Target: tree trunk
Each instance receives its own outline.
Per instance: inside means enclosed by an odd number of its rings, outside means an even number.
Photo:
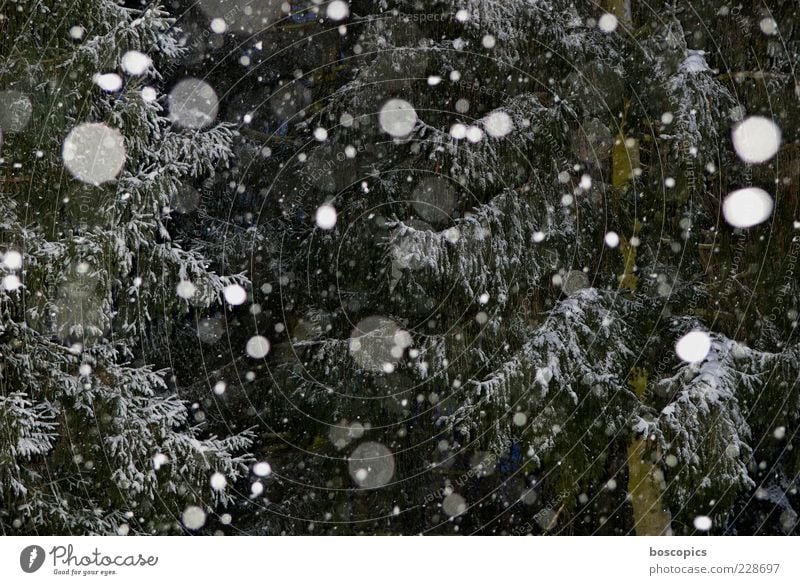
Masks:
[[[634,527],[636,535],[648,536],[657,535],[671,535],[670,514],[664,505],[662,500],[663,482],[663,473],[657,464],[653,464],[649,460],[646,437],[633,439],[628,448],[628,466],[629,470],[628,489],[633,507]]]

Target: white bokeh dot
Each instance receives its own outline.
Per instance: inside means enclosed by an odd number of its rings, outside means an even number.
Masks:
[[[781,146],[782,134],[780,128],[770,119],[760,116],[750,116],[735,126],[732,133],[732,138],[735,151],[741,160],[747,163],[754,164],[766,162],[776,155]]]
[[[151,59],[145,54],[139,51],[132,50],[126,52],[122,57],[120,64],[123,70],[130,75],[138,76],[144,74],[152,64]]]
[[[255,475],[259,477],[267,477],[272,474],[272,469],[270,464],[266,462],[262,461],[258,462],[254,465],[252,470]]]
[[[318,227],[325,230],[330,230],[335,227],[337,219],[337,211],[332,205],[324,204],[318,208],[315,214],[315,222]]]
[[[616,16],[612,14],[608,13],[604,13],[598,20],[598,26],[601,31],[605,33],[610,33],[614,32],[617,28],[618,24],[618,20]]]
[[[509,134],[513,129],[513,123],[511,118],[506,112],[500,111],[493,111],[484,119],[484,127],[488,135],[495,138],[503,137]]]
[[[210,476],[209,483],[212,489],[216,491],[220,491],[224,490],[227,485],[227,481],[224,475],[220,472],[216,472]]]
[[[219,105],[216,93],[212,87],[204,81],[194,78],[188,78],[180,81],[171,90],[168,99],[170,119],[176,124],[191,129],[201,129],[213,123],[217,116]]]
[[[270,352],[270,343],[264,336],[253,336],[248,341],[246,345],[246,352],[249,357],[256,359],[264,358]]]
[[[240,285],[236,284],[232,284],[225,287],[223,291],[225,300],[231,305],[235,306],[243,304],[246,300],[247,294],[244,288]]]
[[[151,86],[146,86],[141,89],[141,96],[144,101],[149,103],[155,101],[157,98],[157,93],[155,89]]]
[[[3,277],[2,282],[4,290],[9,291],[14,291],[20,288],[22,285],[21,281],[18,276],[11,274]]]
[[[84,123],[73,128],[67,136],[63,144],[62,155],[65,166],[70,173],[77,179],[88,184],[98,185],[115,179],[124,166],[126,159],[126,151],[123,136],[118,130],[101,123]]]
[[[196,291],[195,285],[191,282],[187,280],[183,280],[178,283],[176,288],[176,292],[179,297],[186,300],[191,299],[194,295]]]
[[[3,256],[3,264],[7,269],[12,270],[19,270],[22,266],[22,257],[21,253],[15,250],[8,250]]]
[[[723,203],[723,214],[727,223],[734,227],[741,228],[748,228],[759,224],[767,220],[771,216],[774,206],[773,198],[765,191],[757,187],[748,187],[731,192],[725,199]]]
[[[615,248],[619,245],[620,241],[619,235],[615,231],[610,231],[605,234],[604,240],[607,246],[611,248]]]
[[[106,92],[115,92],[121,90],[123,83],[122,79],[117,73],[106,73],[102,74],[97,74],[93,76],[93,82]]]
[[[326,11],[326,15],[329,19],[337,21],[345,19],[349,16],[349,7],[347,3],[342,0],[334,0],[328,4]]]
[[[381,109],[379,116],[379,122],[383,131],[394,137],[401,138],[410,134],[414,129],[418,121],[418,117],[415,108],[408,102],[401,99],[391,99],[386,102]]]
[[[210,27],[212,31],[216,34],[222,34],[226,32],[228,28],[226,21],[222,18],[217,17],[212,19],[210,23]]]
[[[205,525],[207,516],[205,511],[201,508],[197,506],[192,505],[185,508],[182,514],[182,520],[184,525],[191,530],[200,530]]]
[[[352,453],[349,460],[349,471],[352,478],[358,486],[367,489],[379,488],[389,483],[394,475],[395,465],[393,454],[385,445],[375,442],[366,442],[359,445]]]
[[[711,530],[713,523],[711,518],[705,515],[699,515],[694,518],[693,523],[696,530],[707,532]]]
[[[676,342],[675,349],[676,355],[683,361],[690,363],[696,363],[705,359],[711,348],[711,340],[708,334],[702,331],[692,331],[683,336]]]

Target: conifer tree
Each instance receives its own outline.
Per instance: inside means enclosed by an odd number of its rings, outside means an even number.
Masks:
[[[767,109],[766,96],[742,94],[744,46],[719,46],[733,17],[716,14],[717,3],[604,3],[544,0],[397,2],[352,2],[342,21],[311,4],[253,34],[274,52],[253,63],[253,76],[271,71],[264,93],[249,102],[253,123],[264,130],[245,134],[265,152],[242,181],[262,189],[257,228],[274,244],[252,275],[259,306],[281,305],[266,318],[275,328],[263,414],[272,431],[260,447],[279,463],[268,503],[253,506],[260,531],[395,532],[680,534],[761,530],[748,518],[760,501],[772,506],[769,531],[794,532],[797,471],[787,430],[797,423],[796,278],[775,303],[776,280],[791,270],[784,257],[797,233],[792,221],[797,198],[787,160],[798,120]],[[791,75],[791,50],[773,41],[782,19],[752,10],[747,21],[756,49],[773,55],[776,75]],[[772,120],[782,131],[781,151],[757,162],[742,153],[757,148],[740,133],[757,116]],[[752,225],[736,219],[735,189],[763,187],[769,210]],[[301,47],[315,46],[314,53],[295,54],[289,19],[317,11],[318,19],[305,25]],[[711,21],[718,28],[704,37],[699,23]],[[788,85],[778,91],[782,104],[796,90]],[[761,201],[758,191],[747,189],[744,198]],[[731,250],[741,238],[743,255]]]
[[[53,532],[169,531],[182,511],[185,528],[201,528],[212,503],[235,505],[232,528],[252,533],[637,534],[788,534],[797,532],[800,345],[797,340],[798,174],[796,56],[792,1],[730,8],[716,1],[550,0],[207,1],[175,3],[183,32],[156,6],[127,8],[108,0],[83,1],[6,15],[3,70],[2,297],[2,489],[6,502],[0,520],[5,532],[28,532],[45,517]],[[250,427],[256,427],[251,474],[246,469]],[[235,482],[245,495],[230,501]]]
[[[214,123],[214,98],[197,89],[181,93],[177,85],[167,97],[161,70],[171,68],[186,53],[173,20],[159,4],[132,8],[111,0],[83,0],[75,2],[19,2],[3,7],[0,76],[3,175],[0,179],[2,282],[0,293],[0,485],[3,496],[0,524],[3,534],[47,533],[68,534],[158,533],[200,528],[207,512],[232,500],[229,488],[246,469],[248,432],[221,437],[208,434],[179,397],[168,369],[154,366],[144,347],[192,307],[202,308],[218,303],[224,288],[244,281],[238,276],[219,276],[192,242],[173,239],[173,218],[187,209],[187,185],[229,163],[232,128]]]

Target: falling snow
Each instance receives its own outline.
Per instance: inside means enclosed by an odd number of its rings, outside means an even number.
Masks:
[[[262,336],[252,336],[247,342],[245,350],[248,356],[255,359],[260,359],[265,357],[270,352],[270,343],[268,339]]]
[[[765,191],[757,187],[748,187],[731,192],[725,199],[723,203],[723,212],[725,219],[731,226],[741,228],[748,228],[759,224],[767,220],[771,216],[774,206],[771,196]]]
[[[337,213],[335,208],[331,205],[323,205],[318,208],[315,215],[315,220],[318,227],[325,230],[330,230],[335,227],[337,219]]]
[[[772,120],[759,116],[751,116],[740,123],[733,129],[732,136],[733,144],[737,154],[744,162],[756,164],[765,162],[773,158],[781,147],[782,135],[781,130]]]
[[[174,123],[187,128],[198,129],[203,128],[213,123],[217,115],[219,106],[217,96],[214,90],[209,84],[202,80],[189,78],[181,81],[175,85],[169,94],[169,108],[170,118]]]
[[[700,331],[693,331],[681,337],[675,344],[675,352],[680,359],[686,362],[692,363],[699,362],[706,358],[711,348],[711,339],[707,333]]]
[[[225,299],[229,304],[234,306],[243,304],[246,300],[247,294],[244,288],[236,283],[225,287],[224,294]]]
[[[84,123],[73,128],[64,140],[62,154],[64,165],[75,178],[83,182],[93,185],[98,185],[116,179],[126,162],[126,150],[123,137],[119,130],[100,123]]]
[[[207,515],[205,511],[198,506],[188,506],[183,512],[181,518],[183,523],[187,529],[196,531],[201,529],[205,524]]]
[[[151,59],[145,54],[135,50],[132,50],[125,53],[122,57],[120,64],[123,70],[130,75],[137,76],[144,75],[148,70],[152,64]]]
[[[0,70],[0,492],[0,533],[9,535],[282,534],[591,535],[798,534],[796,430],[800,422],[800,310],[798,186],[800,182],[796,5],[783,0],[764,6],[718,0],[581,3],[570,0],[388,0],[199,0],[189,3],[17,1],[0,15],[9,53]]]
[[[411,133],[416,126],[418,121],[417,113],[413,106],[407,101],[400,99],[391,99],[384,104],[379,113],[379,123],[384,132],[394,137],[401,138],[406,136]]]

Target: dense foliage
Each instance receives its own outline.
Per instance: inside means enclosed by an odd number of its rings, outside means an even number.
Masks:
[[[4,12],[2,187],[0,378],[0,484],[5,502],[0,518],[4,532],[165,532],[183,528],[255,534],[452,533],[473,534],[795,534],[800,462],[794,448],[800,413],[800,345],[797,341],[800,154],[798,150],[798,39],[790,0],[736,7],[720,1],[553,0],[201,1],[158,6],[83,0],[26,5]],[[71,129],[89,121],[120,131],[125,143],[125,166],[98,185],[81,178],[66,143]],[[123,62],[131,50],[153,59],[146,72],[133,76]],[[121,87],[98,76],[119,72]],[[196,523],[195,505],[210,515]]]

